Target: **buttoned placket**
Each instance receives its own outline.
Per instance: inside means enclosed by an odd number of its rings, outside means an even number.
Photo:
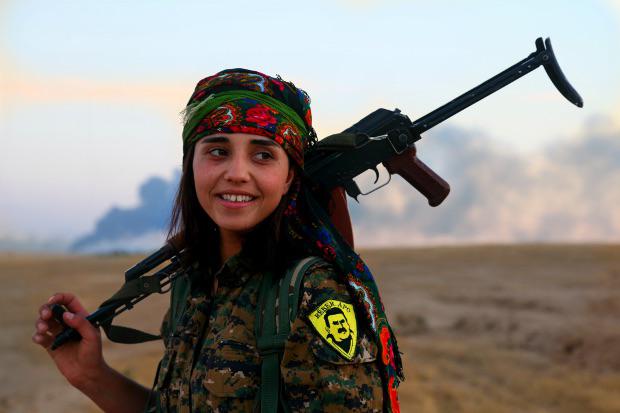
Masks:
[[[177,404],[180,413],[189,413],[193,410],[192,403],[192,390],[194,368],[201,355],[202,348],[209,334],[217,334],[210,329],[215,328],[216,316],[219,307],[226,304],[231,292],[245,283],[250,276],[249,267],[244,259],[236,255],[228,259],[215,274],[212,278],[213,282],[211,294],[207,294],[205,290],[193,289],[188,300],[183,320],[177,331],[177,354],[183,354],[187,357],[184,361],[182,375],[176,379],[179,386]]]
[[[184,381],[184,387],[187,392],[189,403],[187,404],[188,412],[193,411],[192,400],[192,394],[191,394],[193,371],[200,356],[205,339],[211,326],[215,320],[214,313],[216,301],[219,293],[221,293],[218,280],[227,272],[230,259],[213,275],[213,283],[211,287],[211,292],[207,299],[201,300],[195,297],[190,298],[192,313],[199,312],[204,315],[201,318],[201,323],[195,326],[192,337],[192,350],[189,362],[187,364],[184,372],[185,376],[191,379]]]

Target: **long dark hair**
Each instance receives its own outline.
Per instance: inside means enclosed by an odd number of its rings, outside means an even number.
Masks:
[[[188,251],[189,262],[198,262],[200,266],[206,266],[216,270],[220,264],[220,244],[218,227],[203,209],[198,200],[195,187],[192,163],[195,149],[195,144],[188,149],[183,161],[182,173],[178,189],[173,206],[168,233],[168,240],[182,233],[184,244]],[[279,271],[287,266],[290,261],[303,257],[305,250],[301,244],[292,240],[288,233],[288,228],[282,225],[284,213],[291,199],[291,190],[282,197],[278,206],[270,215],[247,234],[243,244],[244,253],[250,258],[257,268],[269,268]],[[289,164],[294,170],[295,175],[294,180],[299,180],[302,186],[309,184],[302,171],[289,156]],[[295,188],[296,182],[291,183],[290,189]],[[299,197],[297,201],[303,203],[303,197]],[[322,203],[326,202],[325,197],[321,196]]]

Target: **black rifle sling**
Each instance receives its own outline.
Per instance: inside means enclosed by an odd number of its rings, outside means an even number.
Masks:
[[[109,306],[112,308],[117,308],[121,305],[128,305],[132,299],[147,295],[154,293],[161,293],[161,287],[159,279],[155,276],[144,276],[125,283],[112,297],[101,304],[99,309]],[[151,341],[160,339],[161,335],[154,335],[140,330],[122,326],[112,325],[112,319],[108,319],[100,324],[106,335],[111,341],[126,344],[133,344]]]
[[[255,321],[255,329],[258,350],[261,357],[261,385],[259,394],[260,398],[261,413],[277,413],[279,404],[283,412],[290,411],[282,395],[282,383],[280,372],[280,363],[284,350],[284,346],[290,332],[292,323],[296,318],[302,281],[306,271],[314,264],[322,259],[317,257],[308,257],[292,264],[282,279],[275,280],[272,273],[266,273],[261,283]]]

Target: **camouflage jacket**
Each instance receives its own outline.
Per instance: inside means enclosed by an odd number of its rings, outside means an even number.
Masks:
[[[252,412],[260,410],[259,391],[261,376],[261,359],[256,347],[254,323],[259,288],[262,277],[243,256],[237,255],[229,259],[215,275],[218,286],[215,294],[206,294],[204,287],[193,288],[174,332],[169,330],[169,311],[161,325],[166,349],[158,370],[154,390],[147,411],[178,412]],[[306,272],[300,296],[298,315],[292,323],[280,367],[283,384],[283,396],[292,412],[382,412],[383,392],[379,366],[376,360],[377,346],[362,325],[354,334],[347,334],[345,329],[333,329],[339,321],[347,322],[337,314],[331,319],[333,334],[348,336],[349,358],[333,344],[334,336],[323,338],[311,321],[309,316],[319,314],[329,303],[353,303],[347,288],[338,281],[333,267],[323,261],[314,265]],[[349,320],[356,331],[354,315]]]

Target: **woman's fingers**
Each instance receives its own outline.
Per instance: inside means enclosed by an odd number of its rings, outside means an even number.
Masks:
[[[64,327],[55,321],[51,320],[46,321],[39,318],[35,323],[35,327],[36,333],[41,334],[46,334],[48,333],[55,336],[62,331]]]
[[[65,328],[53,317],[53,314],[49,304],[43,304],[39,310],[39,318],[35,322],[35,328],[37,332],[42,333],[48,331],[55,336]]]
[[[73,313],[81,315],[85,317],[89,314],[82,305],[74,294],[70,293],[56,293],[50,297],[47,304],[50,305],[55,304],[59,304],[64,305],[67,309]]]
[[[53,342],[54,338],[49,335],[45,334],[35,333],[32,337],[32,341],[37,344],[43,346],[41,347],[48,348]]]
[[[84,316],[67,311],[63,315],[63,321],[70,327],[74,328],[81,335],[82,339],[90,342],[94,342],[99,340],[99,336],[98,331]]]
[[[49,304],[42,304],[39,310],[39,314],[41,319],[46,320],[50,319],[52,317],[52,313]]]
[[[98,331],[84,318],[89,314],[74,294],[61,292],[53,295],[49,298],[48,302],[40,306],[39,311],[39,316],[35,322],[35,332],[32,338],[33,342],[47,348],[52,344],[56,336],[65,329],[65,325],[71,327],[75,328],[82,337],[87,337],[89,341],[98,340]],[[55,304],[62,305],[68,309],[63,315],[62,323],[55,318],[51,307]]]

